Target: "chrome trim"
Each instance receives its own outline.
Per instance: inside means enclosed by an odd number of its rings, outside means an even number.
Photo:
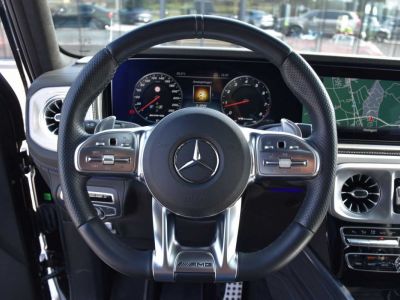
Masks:
[[[340,229],[340,235],[342,240],[345,245],[349,246],[345,238],[348,237],[357,237],[376,238],[393,238],[392,236],[384,235],[362,235],[344,234],[344,229],[353,229],[351,228],[358,229],[367,229],[386,230],[400,230],[400,227],[373,227],[367,226],[369,227],[363,226],[342,226]],[[395,236],[395,237],[400,238],[400,234],[399,236]]]
[[[50,87],[41,89],[34,93],[29,100],[29,105],[27,129],[32,140],[40,146],[48,150],[53,151],[57,151],[57,144],[58,136],[50,132],[47,126],[44,115],[44,110],[47,106],[53,99],[58,98],[64,99],[70,87],[65,86],[63,87]]]
[[[241,198],[232,206],[228,208],[217,217],[216,237],[213,243],[207,247],[188,247],[180,245],[175,237],[175,229],[174,214],[165,207],[157,200],[153,198],[152,202],[153,222],[154,237],[155,249],[153,253],[153,276],[156,281],[162,281],[173,282],[181,263],[178,259],[183,255],[189,254],[191,258],[190,262],[202,264],[207,258],[207,274],[211,269],[211,274],[216,282],[230,282],[235,280],[237,275],[238,259],[236,248],[240,217],[241,209]],[[190,273],[205,273],[204,267],[195,266],[190,267]],[[183,265],[188,266],[187,259]]]
[[[399,243],[398,239],[396,239],[390,238],[381,240],[377,239],[371,239],[353,238],[349,237],[351,238],[346,238],[348,245],[353,246],[372,247],[397,248],[399,247]]]
[[[194,138],[194,139],[190,139],[182,143],[176,150],[174,156],[174,167],[178,175],[184,180],[190,183],[202,183],[211,179],[215,175],[218,170],[219,166],[219,156],[217,151],[214,145],[210,142],[204,139]],[[208,178],[204,181],[198,182],[190,180],[183,175],[181,171],[182,171],[196,164],[198,164],[203,167],[211,171],[211,173]],[[184,164],[183,166],[179,167],[177,166],[177,162],[179,151],[188,143],[193,141],[195,140],[195,146],[193,151],[193,155],[192,159]],[[212,149],[215,155],[216,159],[216,164],[212,167],[202,160],[200,150],[198,145],[200,140]]]
[[[45,109],[50,102],[55,98],[59,98],[63,101],[70,87],[68,86],[63,86],[59,87],[49,87],[43,88],[35,92],[29,99],[28,114],[28,119],[26,125],[26,130],[33,141],[44,149],[56,152],[57,150],[57,146],[58,136],[50,132],[45,121]],[[86,113],[85,120],[93,120],[93,105],[91,105]]]
[[[370,150],[375,151],[373,150],[390,151],[399,151],[399,157],[400,155],[400,146],[392,145],[388,145],[368,144],[352,144],[340,143],[338,146],[339,151],[342,150],[354,149],[359,150]]]
[[[110,202],[91,200],[92,203],[98,203],[103,205],[103,204],[107,205],[108,204],[110,205],[115,204],[115,198],[113,193],[102,192],[98,192],[93,190],[91,191],[89,185],[88,190],[89,197],[94,197],[94,195],[99,194],[99,195],[110,196],[111,198],[111,202]],[[59,195],[58,196],[60,200],[64,200],[62,191],[60,188],[59,193]],[[116,189],[115,192],[117,192]]]
[[[144,149],[148,139],[154,128],[154,126],[147,126],[145,127],[141,127],[143,131],[138,140],[138,145],[137,162],[137,166],[136,171],[137,179],[145,183],[147,188],[147,182],[146,184],[143,168],[143,163]]]
[[[343,154],[339,153],[337,157],[338,161],[338,165],[344,164],[347,163],[360,163],[372,165],[377,164],[400,164],[400,154],[399,152],[399,156],[395,156],[391,155],[390,156],[382,155],[376,155],[354,154]]]
[[[394,182],[395,178],[400,178],[400,161],[396,160],[397,164],[393,164],[392,160],[388,158],[391,163],[371,163],[371,158],[357,156],[359,162],[355,163],[342,163],[338,165],[333,200],[330,207],[330,214],[342,220],[358,223],[391,224],[400,224],[400,214],[395,213],[393,209]],[[360,173],[374,177],[380,186],[381,196],[376,206],[367,212],[363,213],[356,213],[349,211],[342,202],[341,191],[343,184],[349,177]],[[380,159],[385,162],[385,157]]]

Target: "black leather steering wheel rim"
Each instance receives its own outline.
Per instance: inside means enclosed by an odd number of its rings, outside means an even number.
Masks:
[[[249,49],[263,56],[280,70],[283,78],[289,88],[308,110],[313,124],[313,132],[308,141],[319,151],[321,166],[318,177],[308,182],[306,196],[294,220],[278,239],[267,247],[257,252],[238,254],[238,272],[235,280],[247,280],[259,278],[283,266],[298,254],[309,241],[318,228],[326,215],[333,189],[336,166],[337,143],[335,117],[333,107],[325,89],[313,70],[303,58],[291,50],[288,46],[259,29],[239,21],[219,17],[192,15],[161,20],[138,28],[114,41],[98,52],[84,68],[70,89],[64,102],[58,141],[58,156],[61,184],[67,209],[73,222],[88,245],[104,262],[119,272],[132,276],[152,277],[152,251],[140,251],[129,247],[109,232],[97,215],[89,199],[86,189],[87,177],[78,172],[74,166],[74,154],[76,147],[88,137],[83,128],[85,113],[93,101],[106,87],[110,83],[117,68],[122,62],[136,54],[153,46],[170,41],[194,38],[209,38],[233,43]]]

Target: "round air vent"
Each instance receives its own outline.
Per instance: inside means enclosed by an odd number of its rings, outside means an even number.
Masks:
[[[61,117],[61,111],[63,103],[61,98],[54,98],[48,102],[44,109],[44,115],[46,123],[46,125],[49,131],[56,135],[58,135],[59,125]]]
[[[380,188],[378,183],[375,179],[370,176],[362,174],[354,175],[346,180],[342,187],[341,194],[342,200],[347,209],[355,213],[363,213],[367,212],[376,206],[380,198]]]

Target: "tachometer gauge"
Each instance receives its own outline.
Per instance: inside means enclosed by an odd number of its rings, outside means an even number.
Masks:
[[[259,123],[267,116],[270,110],[271,102],[271,95],[269,90],[265,83],[251,76],[241,76],[233,79],[226,85],[221,95],[221,101],[223,112],[240,125],[249,126]]]
[[[181,88],[174,78],[164,73],[152,73],[144,76],[136,84],[133,95],[133,107],[136,113],[149,122],[154,123],[159,121],[167,115],[181,108],[182,100],[183,97]]]

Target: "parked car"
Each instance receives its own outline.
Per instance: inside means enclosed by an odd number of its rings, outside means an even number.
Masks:
[[[263,11],[259,10],[250,10],[246,12],[245,19],[244,21],[261,28],[273,28],[274,26],[274,16]]]
[[[278,29],[289,36],[296,36],[303,33],[316,32],[325,35],[330,35],[332,36],[337,33],[340,20],[345,20],[346,22],[345,28],[347,33],[358,35],[360,32],[361,24],[361,20],[355,12],[351,12],[338,10],[312,10],[304,14],[296,17],[283,18],[278,21]]]
[[[364,39],[368,39],[368,40],[375,37],[382,27],[382,26],[379,21],[377,16],[367,16],[363,19],[361,37]]]
[[[121,24],[129,24],[144,23],[148,23],[152,21],[152,14],[150,10],[143,8],[136,8],[132,9],[122,9],[118,11],[119,20]]]
[[[390,18],[385,21],[382,25],[380,29],[376,32],[375,37],[377,41],[382,42],[385,40],[390,39],[396,39],[400,38],[400,18]]]
[[[98,5],[83,3],[75,5],[58,7],[60,8],[53,10],[53,21],[55,28],[59,28],[63,27],[74,28],[88,27],[92,28],[103,29],[108,25],[110,25],[114,17],[114,13],[110,10],[104,7]]]

